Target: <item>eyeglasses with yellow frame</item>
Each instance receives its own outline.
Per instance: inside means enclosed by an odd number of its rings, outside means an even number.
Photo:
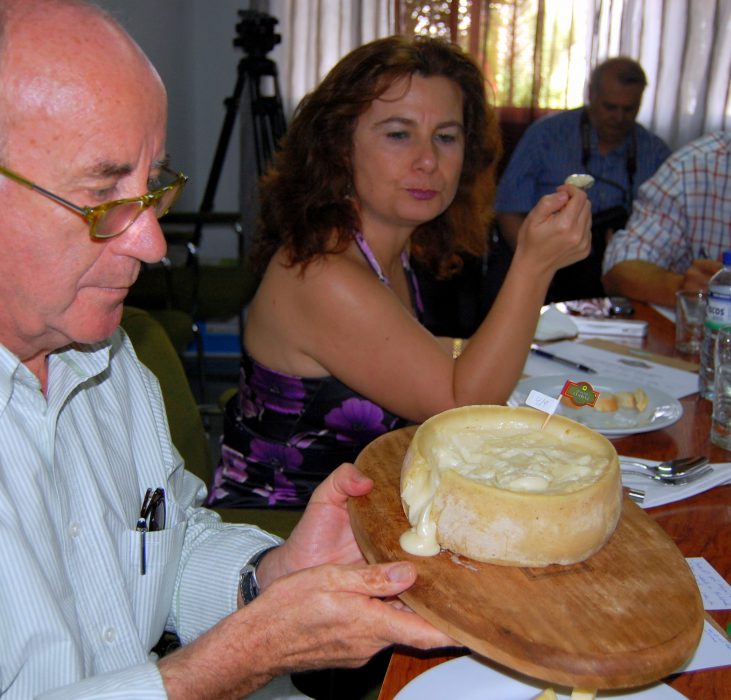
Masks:
[[[163,166],[162,170],[174,178],[172,182],[138,197],[111,201],[92,207],[78,206],[43,188],[15,172],[0,165],[0,174],[48,198],[82,217],[90,225],[90,236],[95,239],[108,239],[123,234],[146,209],[152,207],[156,217],[159,219],[167,213],[179,196],[188,179],[184,174]]]

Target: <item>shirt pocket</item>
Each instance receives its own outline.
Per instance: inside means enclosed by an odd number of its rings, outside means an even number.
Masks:
[[[133,530],[127,530],[127,574],[132,607],[141,640],[148,650],[157,643],[164,630],[171,608],[187,525],[184,520],[164,529],[144,534],[145,573],[141,574],[142,546],[143,533]]]

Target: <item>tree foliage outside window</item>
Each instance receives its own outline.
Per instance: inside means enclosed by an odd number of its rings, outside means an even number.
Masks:
[[[472,55],[482,67],[496,106],[530,108],[534,110],[573,108],[583,104],[585,80],[589,71],[589,52],[594,4],[581,0],[447,0],[428,2],[409,0],[396,0],[397,28],[404,35],[418,34],[443,37],[458,44]]]

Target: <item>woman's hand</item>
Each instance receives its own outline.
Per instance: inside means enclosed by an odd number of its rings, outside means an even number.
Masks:
[[[518,240],[515,253],[517,257],[550,273],[584,258],[589,254],[591,246],[591,205],[585,193],[580,189],[570,185],[560,185],[556,193],[542,197],[526,218],[518,233]]]

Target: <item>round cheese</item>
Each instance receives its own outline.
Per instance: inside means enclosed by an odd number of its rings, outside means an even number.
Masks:
[[[403,508],[412,527],[401,536],[401,547],[412,554],[434,555],[442,548],[482,561],[506,565],[533,566],[577,563],[597,552],[612,535],[620,516],[622,496],[620,472],[616,450],[604,436],[568,418],[553,415],[546,424],[546,414],[530,408],[495,406],[469,406],[446,411],[427,420],[417,429],[403,461],[401,476],[401,493]]]

